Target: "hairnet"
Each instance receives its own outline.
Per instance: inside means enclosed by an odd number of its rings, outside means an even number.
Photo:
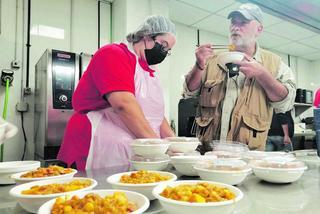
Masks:
[[[141,25],[134,32],[130,33],[126,37],[128,42],[132,42],[134,43],[139,41],[145,36],[150,35],[154,35],[164,33],[171,33],[176,36],[175,26],[167,17],[160,15],[153,15],[148,17],[147,17]]]

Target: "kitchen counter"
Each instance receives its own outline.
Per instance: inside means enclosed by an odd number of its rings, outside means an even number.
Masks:
[[[307,161],[308,169],[299,181],[289,184],[273,184],[262,181],[253,175],[249,176],[242,184],[238,186],[244,192],[244,197],[237,205],[233,213],[236,214],[276,214],[293,213],[314,214],[320,212],[320,161],[318,157],[314,156],[312,157],[308,157]],[[17,203],[14,198],[8,194],[9,190],[15,185],[0,185],[0,213],[3,214],[21,214],[27,213]],[[93,178],[98,181],[98,186],[94,189],[106,189],[111,187],[106,181],[107,177],[113,174],[130,170],[127,165],[126,166],[118,167],[92,171],[86,171],[78,172],[76,176],[80,176]],[[146,213],[150,214],[157,213],[164,214],[160,204],[157,200],[151,201],[150,207]],[[200,179],[197,177],[190,177],[180,176],[179,180],[194,179]],[[179,172],[171,171],[179,176]]]

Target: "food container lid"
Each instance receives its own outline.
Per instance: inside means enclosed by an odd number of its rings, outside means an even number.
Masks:
[[[158,138],[142,138],[140,139],[136,139],[132,141],[132,144],[135,145],[152,145],[165,144],[169,144],[169,142],[167,140]]]
[[[227,171],[240,171],[248,169],[250,169],[249,165],[245,162],[241,160],[220,159],[214,159],[216,160],[211,160],[201,161],[194,166],[200,169],[212,170]]]
[[[166,141],[173,142],[200,142],[198,138],[190,137],[168,137],[164,139],[168,140]]]
[[[285,157],[268,157],[261,160],[254,160],[249,163],[251,166],[256,167],[270,168],[277,169],[289,169],[302,168],[306,167],[304,163],[301,161],[293,161],[289,158]]]
[[[177,152],[173,152],[169,150],[168,150],[167,154],[171,157],[176,156],[199,156],[201,155],[200,152],[196,151],[188,153]]]
[[[130,161],[143,162],[152,162],[167,161],[167,160],[170,161],[170,159],[168,155],[167,154],[163,154],[159,155],[160,154],[156,155],[144,156],[139,155],[135,155],[131,157]]]
[[[290,153],[282,152],[274,152],[256,151],[249,151],[242,154],[242,158],[248,160],[248,161],[255,160],[262,160],[266,158],[272,158],[281,157],[285,158],[289,161],[292,161],[296,159],[294,155]]]
[[[220,159],[239,159],[241,158],[241,154],[229,151],[214,151],[210,152],[206,152],[205,155],[206,156],[211,156],[211,155],[215,156]]]

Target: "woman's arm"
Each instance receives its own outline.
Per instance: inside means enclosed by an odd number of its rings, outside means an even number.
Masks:
[[[175,135],[175,134],[172,130],[166,118],[164,117],[163,121],[160,127],[160,134],[161,138],[172,137],[176,136]]]
[[[118,114],[123,122],[132,133],[138,138],[160,138],[153,130],[146,119],[144,115],[140,106],[136,100],[135,96],[132,93],[123,91],[118,91],[116,92],[112,92],[109,94],[104,96],[108,101],[117,114]]]

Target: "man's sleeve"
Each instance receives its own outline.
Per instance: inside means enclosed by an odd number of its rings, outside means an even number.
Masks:
[[[183,88],[182,97],[185,99],[198,97],[200,94],[200,88],[202,87],[200,87],[197,89],[193,91],[191,91],[189,90],[186,82],[186,77],[188,76],[185,76],[185,79],[183,84]]]
[[[296,93],[296,87],[294,75],[292,71],[285,63],[281,61],[280,67],[276,79],[280,82],[287,88],[288,92],[287,96],[282,100],[277,102],[270,102],[271,106],[275,109],[275,113],[284,113],[292,109],[294,104]]]

